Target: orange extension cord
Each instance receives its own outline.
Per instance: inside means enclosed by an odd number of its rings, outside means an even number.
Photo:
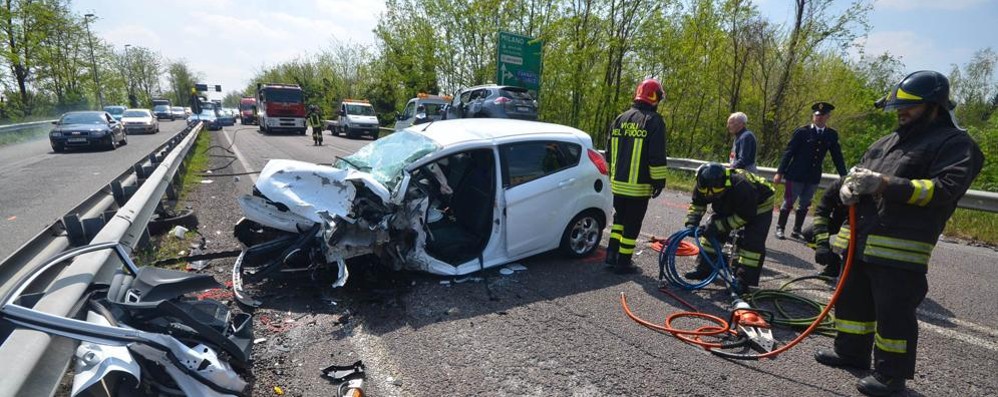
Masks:
[[[719,317],[695,311],[675,313],[667,317],[664,326],[651,323],[636,316],[630,309],[627,303],[625,294],[621,292],[621,304],[626,315],[637,323],[655,331],[670,334],[684,342],[700,346],[714,353],[719,353],[712,350],[725,347],[720,343],[702,341],[700,337],[709,336],[719,337],[725,334],[737,334],[732,328],[733,324]],[[810,326],[793,340],[773,351],[757,354],[747,354],[725,355],[725,357],[754,360],[755,359],[772,358],[790,349],[808,337],[821,323],[831,310],[839,297],[852,265],[855,251],[855,243],[856,233],[850,233],[846,260],[835,290],[828,303]],[[714,323],[717,325],[707,325],[691,330],[672,327],[672,323],[679,318],[700,318]],[[856,220],[855,206],[849,206],[849,222],[851,230],[855,230]],[[684,305],[691,306],[683,300],[679,299]]]

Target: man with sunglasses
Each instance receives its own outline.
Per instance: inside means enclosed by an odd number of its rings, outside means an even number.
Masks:
[[[972,137],[958,126],[952,111],[956,105],[949,98],[950,85],[946,77],[935,71],[919,71],[906,76],[876,106],[897,111],[898,128],[871,145],[855,169],[828,188],[837,191],[840,202],[827,205],[855,205],[856,225],[843,225],[830,244],[840,252],[847,250],[851,233],[855,241],[853,263],[835,307],[835,325],[837,332],[833,350],[817,350],[815,358],[820,364],[868,370],[872,352],[874,372],[855,385],[862,394],[873,396],[888,396],[904,391],[906,380],[914,378],[918,332],[916,310],[927,293],[927,271],[932,250],[961,197],[965,194],[983,166],[983,154]],[[816,221],[815,233],[822,234],[821,222]],[[826,260],[816,255],[818,261]]]
[[[737,282],[735,293],[744,293],[748,286],[757,286],[766,253],[766,241],[772,221],[772,213],[774,202],[774,189],[766,179],[741,169],[728,169],[718,163],[708,163],[698,168],[695,187],[685,223],[686,228],[700,228],[702,252],[696,269],[685,274],[686,279],[703,280],[711,274],[712,268],[705,260],[704,253],[715,256],[720,252],[719,248],[712,245],[709,237],[713,237],[722,245],[728,241],[733,230],[741,229],[737,253],[738,259],[732,266]],[[708,206],[712,206],[713,214],[704,226],[698,226]]]

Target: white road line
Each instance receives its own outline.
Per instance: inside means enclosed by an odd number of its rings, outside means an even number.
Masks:
[[[222,136],[225,137],[228,142],[228,145],[234,153],[240,163],[244,169],[245,172],[250,172],[255,171],[250,167],[245,158],[241,153],[238,148],[234,143],[234,137],[229,137],[228,130],[223,129],[222,132],[223,132]],[[251,179],[254,186],[257,179],[257,174],[253,173],[248,175]]]

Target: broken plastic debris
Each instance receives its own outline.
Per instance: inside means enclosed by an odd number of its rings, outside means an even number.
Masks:
[[[185,237],[185,233],[189,231],[190,230],[180,225],[176,225],[171,231],[171,235],[172,234],[177,238],[183,239]]]
[[[511,269],[507,267],[504,267],[499,270],[500,274],[508,276],[514,274],[514,270]]]
[[[202,184],[209,184],[213,183],[213,180],[207,179],[199,181]]]
[[[460,314],[460,309],[457,308],[457,307],[453,307],[449,309],[444,313],[450,316]]]
[[[506,266],[506,267],[514,271],[523,271],[528,270],[528,268],[518,263],[513,263]]]
[[[483,278],[479,277],[472,276],[468,276],[466,277],[460,278],[456,278],[452,281],[455,283],[462,283],[470,281],[473,282],[479,282],[483,280]]]
[[[450,285],[451,283],[451,281],[449,280],[440,280],[439,284],[444,285]]]
[[[284,392],[282,388],[278,386],[274,386],[274,390],[275,394],[279,395],[283,395],[284,393]]]
[[[263,337],[262,338],[258,338],[253,341],[254,345],[255,344],[261,343],[267,341],[267,338]]]
[[[210,174],[214,173],[213,172],[212,170],[206,170],[205,173]]]

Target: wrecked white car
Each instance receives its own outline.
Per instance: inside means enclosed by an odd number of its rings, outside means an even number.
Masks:
[[[587,134],[574,128],[546,123],[500,119],[468,119],[435,122],[403,130],[369,144],[350,156],[338,160],[333,167],[290,160],[271,160],[262,171],[252,194],[238,199],[245,217],[235,228],[236,236],[250,247],[238,258],[233,273],[233,287],[241,303],[260,304],[243,293],[242,283],[256,281],[276,271],[305,271],[335,265],[339,276],[334,286],[342,286],[348,276],[345,259],[372,254],[395,269],[411,269],[441,275],[463,275],[561,247],[566,254],[577,257],[589,255],[598,247],[604,225],[611,216],[612,202],[606,164]]]

